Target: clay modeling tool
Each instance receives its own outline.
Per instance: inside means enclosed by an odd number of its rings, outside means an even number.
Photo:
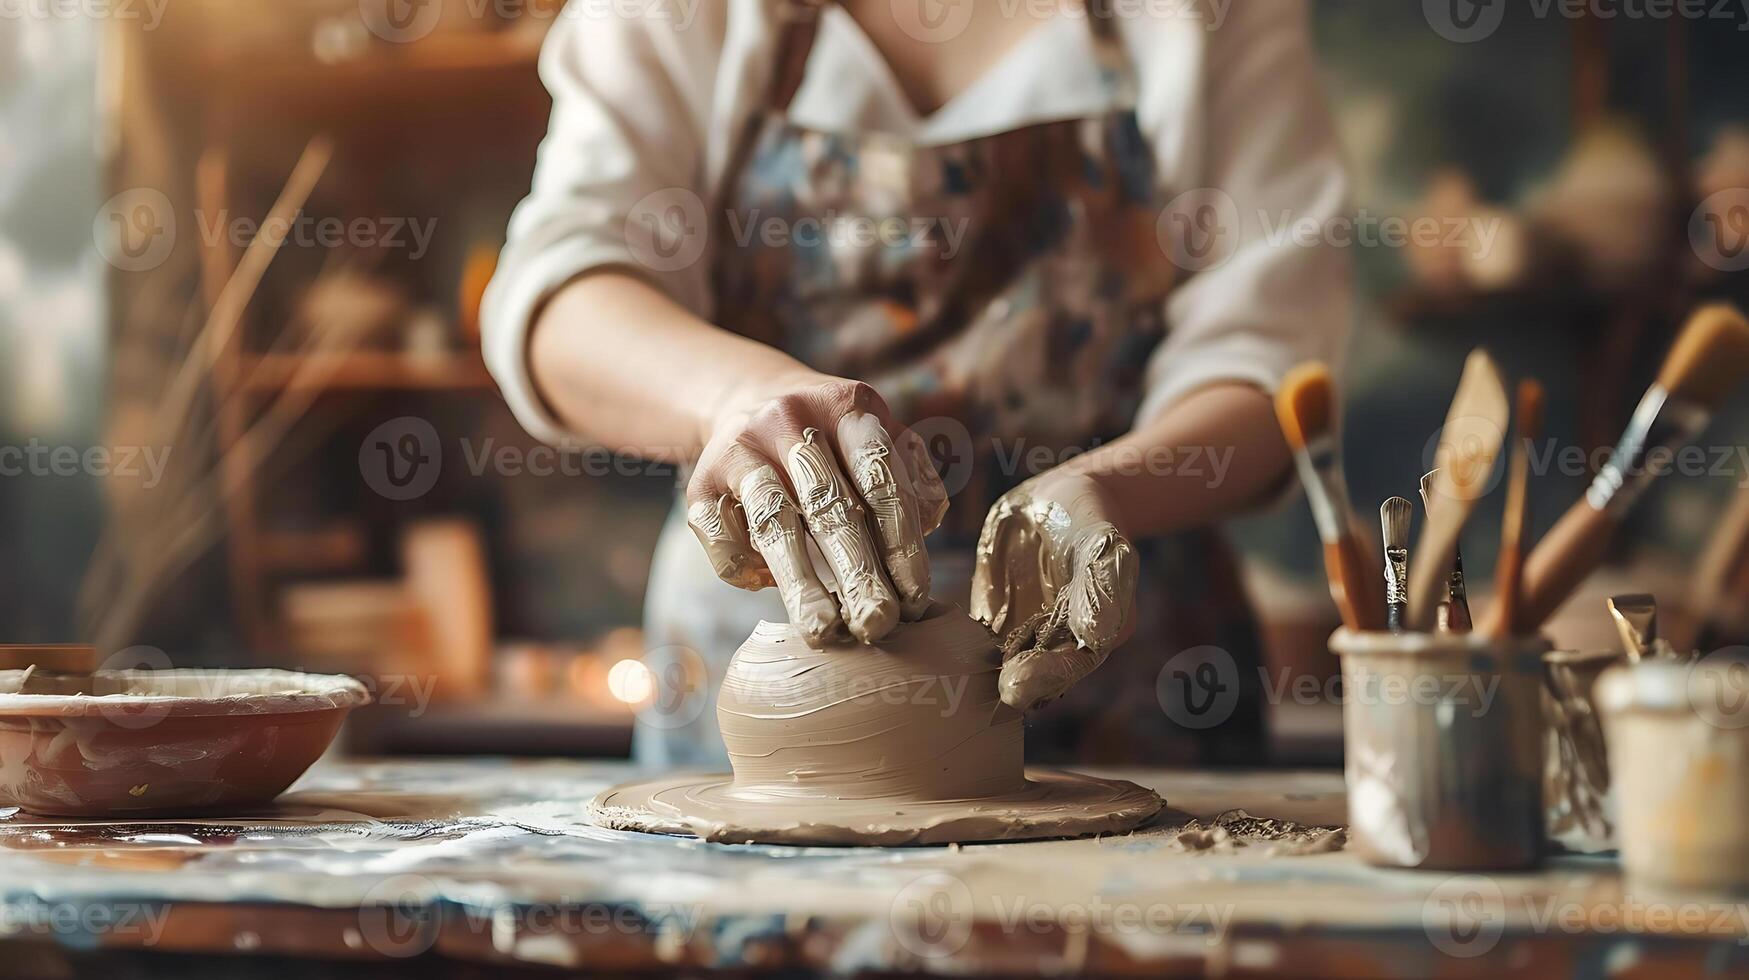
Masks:
[[[1467,601],[1467,590],[1464,579],[1460,545],[1454,547],[1452,569],[1446,585],[1444,597],[1439,600],[1437,608],[1436,627],[1439,632],[1470,632],[1471,624]],[[1433,485],[1439,470],[1434,470],[1424,475],[1420,483],[1420,492],[1425,509],[1430,512],[1434,504]]]
[[[1347,627],[1357,630],[1379,630],[1385,626],[1383,595],[1371,570],[1378,567],[1357,532],[1342,471],[1333,382],[1328,367],[1317,361],[1295,367],[1284,379],[1276,401],[1278,419],[1291,449],[1324,547],[1325,565],[1331,591]]]
[[[1733,306],[1721,304],[1704,307],[1691,316],[1665,361],[1655,384],[1647,390],[1621,439],[1581,500],[1575,503],[1539,543],[1526,562],[1524,577],[1524,629],[1535,630],[1566,600],[1581,581],[1600,564],[1611,537],[1660,468],[1644,465],[1651,451],[1671,452],[1688,443],[1703,429],[1716,409],[1749,375],[1749,324]]]
[[[1511,456],[1506,508],[1503,520],[1501,548],[1496,568],[1496,637],[1505,638],[1522,633],[1520,599],[1526,531],[1531,454],[1542,433],[1544,393],[1541,383],[1528,379],[1518,383],[1515,419],[1517,439]]]
[[[1508,401],[1498,367],[1483,349],[1470,353],[1441,433],[1432,485],[1426,490],[1428,513],[1410,571],[1408,622],[1410,629],[1426,631],[1433,626],[1441,592],[1449,589],[1460,532],[1484,492],[1502,446],[1508,418]]]
[[[1628,594],[1609,597],[1607,601],[1608,609],[1622,639],[1624,647],[1630,661],[1637,662],[1651,654],[1657,639],[1657,612],[1655,598],[1648,594]]]
[[[1404,619],[1407,603],[1408,576],[1407,571],[1408,545],[1413,509],[1411,501],[1395,495],[1381,505],[1380,511],[1385,559],[1384,572],[1386,583],[1386,610],[1387,628],[1393,632],[1401,632],[1405,629]]]
[[[90,689],[91,674],[98,668],[95,647],[81,644],[0,644],[0,670],[24,670],[17,692],[21,694],[69,694]]]

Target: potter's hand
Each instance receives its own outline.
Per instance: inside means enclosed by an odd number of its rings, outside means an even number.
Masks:
[[[930,574],[923,538],[939,524],[947,506],[946,493],[919,436],[894,424],[884,400],[866,384],[809,373],[751,391],[717,414],[687,489],[688,522],[705,548],[719,577],[749,591],[776,586],[793,624],[816,646],[845,627],[858,639],[869,643],[885,635],[900,619],[917,620],[930,604]],[[810,561],[807,545],[811,538],[836,577],[836,594],[827,590]]]
[[[1003,640],[1005,657],[1000,677],[1001,700],[1013,707],[1025,711],[1051,701],[1100,664],[1109,652],[1133,632],[1137,565],[1133,547],[1112,521],[1112,510],[1094,477],[1055,469],[1026,482],[1000,499],[987,516],[979,541],[971,597],[971,613]]]

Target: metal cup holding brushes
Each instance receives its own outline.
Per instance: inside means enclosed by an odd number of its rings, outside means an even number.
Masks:
[[[1537,636],[1501,639],[1477,633],[1365,633],[1340,630],[1331,638],[1331,649],[1341,658],[1344,696],[1345,776],[1348,788],[1351,845],[1367,862],[1383,866],[1448,870],[1507,870],[1534,867],[1543,855],[1541,664],[1549,643]]]

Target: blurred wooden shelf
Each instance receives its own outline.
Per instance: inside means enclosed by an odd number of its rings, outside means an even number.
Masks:
[[[354,568],[366,561],[367,551],[363,527],[353,523],[338,522],[312,529],[263,529],[260,538],[260,556],[263,564],[271,567],[308,572],[336,572]]]
[[[287,390],[475,391],[492,390],[494,383],[480,356],[460,352],[437,355],[411,355],[399,352],[360,351],[325,355],[298,355],[276,354],[244,356],[238,374],[246,391],[258,393],[274,393]]]
[[[236,78],[245,94],[295,98],[317,89],[348,91],[352,96],[369,95],[369,86],[436,78],[447,75],[536,71],[542,36],[529,31],[509,32],[439,33],[406,44],[376,42],[352,59],[325,62],[305,53],[290,56],[277,52],[254,52],[247,55],[232,50],[208,59],[204,70],[208,77]]]

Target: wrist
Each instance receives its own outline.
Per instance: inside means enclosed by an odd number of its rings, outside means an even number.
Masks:
[[[770,363],[742,372],[721,387],[714,397],[694,399],[694,419],[701,447],[712,439],[717,431],[725,427],[739,428],[759,406],[783,394],[832,379],[772,350],[775,356]]]

